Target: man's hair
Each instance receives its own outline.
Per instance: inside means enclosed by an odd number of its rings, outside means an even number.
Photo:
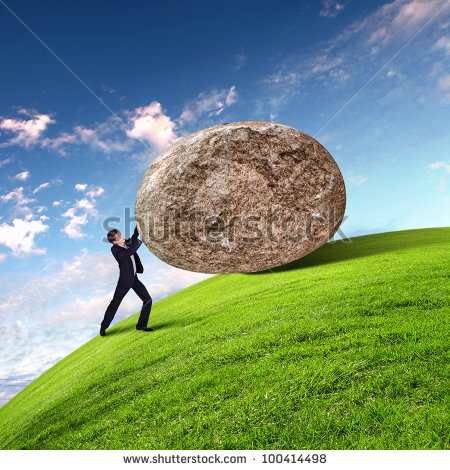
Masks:
[[[119,231],[117,229],[113,229],[109,231],[107,235],[107,238],[110,243],[113,243],[115,241],[116,235]]]

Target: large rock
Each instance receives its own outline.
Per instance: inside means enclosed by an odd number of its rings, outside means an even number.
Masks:
[[[324,147],[312,137],[292,127],[271,122],[246,121],[225,124],[205,129],[179,139],[156,158],[147,169],[138,189],[135,206],[135,217],[145,245],[159,258],[169,264],[186,270],[207,273],[241,273],[258,271],[284,264],[302,257],[326,243],[339,228],[345,212],[346,198],[344,181],[336,162]]]

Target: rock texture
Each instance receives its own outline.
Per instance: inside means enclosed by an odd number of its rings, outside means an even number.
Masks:
[[[135,206],[135,217],[144,243],[152,253],[170,265],[186,270],[207,273],[243,273],[263,270],[296,260],[315,250],[332,238],[342,222],[346,205],[345,185],[337,164],[325,148],[313,138],[295,128],[271,122],[247,121],[225,124],[205,129],[179,139],[156,158],[147,169],[138,189]]]

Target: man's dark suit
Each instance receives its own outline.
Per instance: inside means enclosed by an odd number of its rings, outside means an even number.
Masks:
[[[143,273],[143,267],[140,258],[136,252],[142,243],[138,238],[138,233],[137,226],[131,238],[124,241],[128,248],[124,248],[115,244],[110,248],[112,253],[119,265],[120,273],[118,282],[112,300],[106,310],[101,326],[103,330],[107,329],[111,323],[118,309],[121,302],[131,287],[143,302],[143,304],[138,322],[136,328],[146,328],[152,304],[152,299],[145,286],[138,278],[134,271],[131,255],[134,255],[136,266],[136,273]]]

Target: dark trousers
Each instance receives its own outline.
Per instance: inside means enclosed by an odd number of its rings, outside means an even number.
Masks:
[[[152,304],[152,299],[145,286],[135,275],[133,287],[131,287],[143,302],[143,304],[138,322],[136,326],[142,328],[146,327],[149,317]],[[105,330],[109,327],[117,311],[122,300],[129,290],[131,288],[125,288],[117,285],[112,299],[106,310],[103,321],[101,323],[101,328]]]

